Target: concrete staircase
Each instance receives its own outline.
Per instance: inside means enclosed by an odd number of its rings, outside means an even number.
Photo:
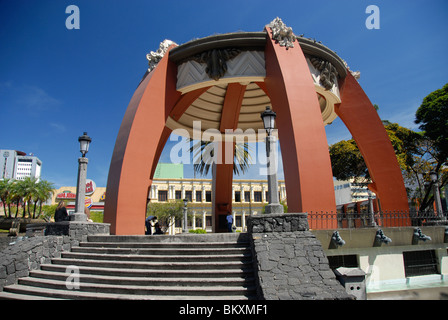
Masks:
[[[174,300],[186,299],[195,300],[205,299],[236,300],[255,298],[255,284],[251,252],[246,234],[221,234],[162,236],[89,236],[87,242],[81,242],[78,247],[72,247],[71,252],[63,252],[60,258],[53,258],[51,264],[42,264],[39,270],[30,271],[30,276],[19,279],[18,284],[6,286],[0,294],[0,299],[121,299]],[[76,274],[69,270],[79,270],[79,288],[69,289],[75,282],[66,280],[76,279]]]

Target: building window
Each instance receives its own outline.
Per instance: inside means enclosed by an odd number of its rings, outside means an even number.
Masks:
[[[236,227],[242,227],[242,219],[241,215],[236,215],[235,218],[235,223]]]
[[[265,193],[266,202],[269,202],[269,194],[267,190]]]
[[[185,198],[190,202],[192,202],[192,192],[190,189],[189,191],[185,191]]]
[[[245,190],[244,195],[245,202],[250,202],[250,191],[246,191]]]
[[[175,193],[175,199],[182,199],[182,192],[180,190],[176,190]]]
[[[355,268],[359,267],[358,262],[357,255],[340,255],[336,256],[328,256],[329,265],[332,270],[334,270],[340,267]]]
[[[425,250],[423,251],[417,251],[403,252],[403,256],[405,269],[405,276],[408,277],[425,275],[434,274],[439,274],[437,260],[436,255],[434,250]]]
[[[235,202],[241,202],[241,192],[239,191],[235,191]]]
[[[202,191],[196,191],[196,202],[202,202]]]
[[[207,227],[211,227],[212,225],[212,217],[210,216],[206,216],[206,225]]]
[[[203,228],[202,222],[202,218],[198,217],[196,217],[196,227],[199,228]]]
[[[254,194],[254,202],[262,202],[262,192],[260,191],[255,191]]]
[[[212,198],[211,191],[206,191],[206,202],[212,202]]]
[[[158,193],[158,200],[159,202],[163,202],[168,200],[168,191],[166,190],[159,190]]]

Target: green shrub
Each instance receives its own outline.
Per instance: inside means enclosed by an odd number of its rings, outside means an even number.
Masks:
[[[206,230],[202,229],[194,229],[196,230],[191,229],[190,228],[189,233],[201,234],[205,234],[207,233]]]
[[[103,212],[99,211],[91,211],[90,214],[90,219],[94,222],[99,223],[103,223]]]

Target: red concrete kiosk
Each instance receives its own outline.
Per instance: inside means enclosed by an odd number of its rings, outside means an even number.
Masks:
[[[179,46],[167,41],[163,42],[159,50],[148,54],[149,68],[132,97],[118,133],[109,171],[104,217],[104,222],[111,224],[111,233],[118,235],[144,234],[144,223],[148,194],[155,169],[164,146],[171,132],[208,141],[221,135],[222,154],[218,155],[222,161],[214,167],[214,232],[224,231],[223,218],[232,206],[232,194],[233,162],[233,145],[238,137],[253,141],[263,141],[261,113],[269,105],[277,114],[276,121],[281,148],[289,212],[306,212],[310,215],[322,212],[336,213],[333,179],[327,141],[324,126],[339,116],[349,128],[364,157],[373,181],[370,187],[381,201],[382,210],[408,211],[407,198],[399,166],[383,125],[371,103],[342,60],[332,50],[313,40],[297,36],[277,18],[261,32],[243,32],[217,35],[191,41]],[[310,219],[310,228],[318,229],[324,226],[316,219]],[[325,222],[325,228],[336,228],[336,218],[331,223]],[[230,128],[234,133],[230,140],[227,132]]]

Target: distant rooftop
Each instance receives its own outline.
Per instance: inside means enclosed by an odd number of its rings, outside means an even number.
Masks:
[[[154,175],[153,179],[183,179],[184,177],[183,168],[183,164],[160,163],[159,164],[158,162]]]

